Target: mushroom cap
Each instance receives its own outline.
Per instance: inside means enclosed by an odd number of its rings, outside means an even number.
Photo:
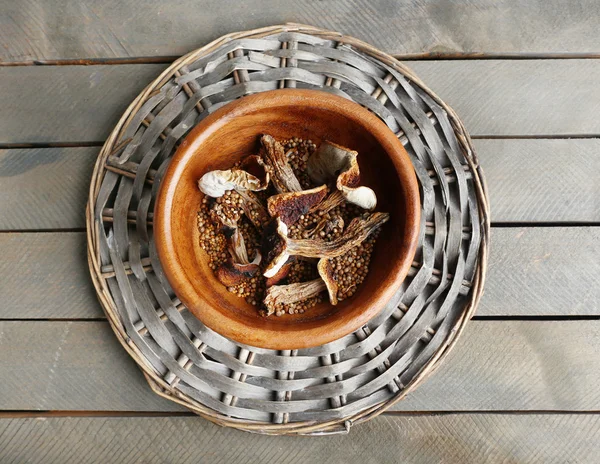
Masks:
[[[360,172],[357,157],[359,153],[328,141],[324,141],[316,152],[308,159],[307,166],[307,171],[311,180],[319,183],[324,182],[329,182],[336,178],[336,187],[342,194],[346,201],[355,204],[364,209],[372,210],[376,207],[377,201],[376,196],[373,190],[364,186],[359,186],[360,182]]]
[[[270,181],[270,176],[266,166],[261,156],[255,155],[250,155],[243,159],[240,165],[240,169],[255,177],[259,179],[262,185],[266,188]]]
[[[242,190],[259,191],[264,190],[268,187],[270,180],[269,175],[261,158],[252,154],[242,162],[243,169],[217,170],[211,171],[203,175],[198,182],[199,189],[208,196],[217,198],[223,196],[227,190]]]
[[[323,141],[316,151],[311,155],[307,161],[307,172],[312,181],[319,183],[327,183],[333,181],[342,172],[347,170],[350,166],[351,162],[357,158],[358,154],[357,152],[328,141]],[[359,178],[356,185],[358,185]]]
[[[322,185],[312,189],[295,192],[289,192],[271,196],[268,200],[268,208],[269,214],[273,217],[277,216],[288,226],[293,224],[303,215],[309,212],[313,207],[319,203],[327,196],[327,185]]]
[[[259,272],[260,268],[258,264],[241,264],[235,263],[231,260],[228,261],[219,266],[215,272],[217,279],[224,285],[228,287],[235,286],[254,277]]]

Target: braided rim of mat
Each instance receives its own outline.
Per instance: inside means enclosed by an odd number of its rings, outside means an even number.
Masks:
[[[86,215],[89,265],[98,296],[116,336],[143,371],[154,392],[184,406],[218,424],[266,434],[318,434],[347,432],[351,425],[377,416],[407,395],[442,362],[477,307],[484,285],[489,235],[489,207],[485,184],[469,135],[455,113],[434,94],[411,71],[394,58],[354,38],[309,26],[290,24],[230,34],[178,59],[141,93],[127,109],[101,150],[92,178]],[[224,104],[243,95],[284,87],[321,89],[353,100],[377,114],[398,136],[411,156],[421,188],[422,216],[418,250],[409,276],[384,310],[360,330],[331,343],[311,349],[275,351],[241,345],[223,337],[204,326],[179,302],[164,276],[154,248],[151,225],[153,202],[159,182],[178,143],[202,118]]]

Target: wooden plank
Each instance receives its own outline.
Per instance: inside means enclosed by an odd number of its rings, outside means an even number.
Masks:
[[[225,33],[291,21],[311,24],[352,34],[392,53],[412,54],[419,53],[449,54],[464,53],[597,53],[600,49],[600,40],[597,33],[596,3],[592,0],[577,2],[577,6],[559,0],[522,2],[511,0],[472,0],[456,3],[437,1],[416,4],[409,2],[331,0],[327,2],[266,0],[247,0],[242,4],[238,2],[213,0],[204,1],[201,7],[191,0],[175,0],[166,5],[146,0],[130,0],[109,4],[87,0],[67,5],[57,0],[49,1],[33,0],[21,5],[4,0],[0,36],[2,61],[15,61],[90,58],[114,58],[135,56],[180,55]]]
[[[49,229],[82,227],[85,223],[85,208],[92,170],[100,148],[46,148],[44,149],[22,149],[0,150],[0,199],[0,230]]]
[[[306,462],[326,462],[330,464],[407,462],[418,463],[517,462],[537,463],[558,462],[596,462],[600,447],[596,438],[600,432],[600,416],[596,414],[545,414],[522,415],[494,414],[450,414],[438,415],[382,416],[368,423],[355,426],[348,435],[340,435],[326,439],[313,439],[306,437],[266,437],[220,427],[200,418],[190,417],[125,417],[63,417],[0,419],[0,459],[4,462],[38,462],[62,464],[86,462],[152,463],[165,462],[189,463],[204,462],[235,463],[242,462],[277,462],[283,464]]]
[[[576,315],[595,316],[600,315],[600,227],[584,227],[576,228],[552,227],[550,228],[517,228],[493,229],[491,240],[491,253],[486,288],[476,315],[489,316],[517,315],[522,316],[572,316]]]
[[[91,318],[104,317],[89,276],[85,234],[81,233],[5,233],[0,235],[0,312],[0,319],[60,318]]]
[[[583,411],[600,409],[600,358],[597,354],[600,334],[600,321],[470,321],[461,339],[438,370],[419,388],[393,409],[406,411],[417,410],[429,411],[460,410],[524,410]]]
[[[600,171],[600,139],[550,139],[528,140],[509,139],[501,140],[484,139],[473,141],[488,184],[493,222],[600,222],[600,183],[597,176]]]
[[[600,273],[600,228],[591,227],[571,228],[519,228],[492,228],[492,244],[486,288],[477,314],[484,316],[594,316],[600,314],[600,288],[597,284],[597,277]],[[0,319],[104,318],[88,274],[84,233],[20,233],[16,234],[0,234],[0,302]]]
[[[596,84],[600,79],[600,60],[472,60],[468,61],[414,61],[409,63],[425,82],[459,113],[472,135],[483,136],[562,135],[600,135],[600,120],[589,116],[596,112],[596,103],[600,98],[600,90]],[[125,109],[146,84],[159,74],[166,65],[146,64],[145,65],[89,66],[0,67],[0,81],[3,87],[0,102],[4,110],[0,116],[0,143],[101,141],[106,137]],[[36,86],[24,86],[22,82],[36,82]]]
[[[597,180],[597,174],[600,170],[600,139],[552,140],[503,140],[488,139],[474,141],[488,183],[492,208],[492,221],[497,222],[551,222],[600,221],[600,207],[597,200],[600,196],[600,184]],[[0,230],[24,230],[74,228],[85,227],[84,212],[89,186],[89,180],[99,148],[0,149],[0,198]]]
[[[413,62],[408,63],[426,84],[458,113],[471,135],[484,136],[580,135],[587,134],[600,135],[600,120],[590,117],[597,108],[597,103],[600,99],[600,90],[595,84],[600,78],[600,60],[478,60],[477,61]]]
[[[55,410],[59,409],[76,410],[94,409],[98,410],[143,411],[182,411],[180,407],[152,393],[141,372],[119,343],[106,322],[0,322],[0,372],[3,380],[0,384],[0,410]]]
[[[4,91],[0,94],[0,104],[3,110],[0,116],[0,143],[12,143],[97,142],[105,139],[133,99],[154,79],[159,75],[166,65],[124,65],[116,66],[0,67],[0,82]],[[23,85],[24,82],[35,82],[36,85]]]
[[[455,348],[440,369],[395,409],[407,411],[529,411],[556,410],[575,411],[600,410],[600,359],[597,355],[600,345],[600,321],[472,321]],[[0,384],[0,410],[99,410],[122,411],[180,411],[179,407],[154,395],[146,384],[141,373],[118,343],[105,322],[0,322],[0,370],[3,380]]]

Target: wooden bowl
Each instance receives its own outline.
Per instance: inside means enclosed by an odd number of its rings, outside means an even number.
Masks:
[[[354,102],[325,92],[313,90],[280,89],[244,97],[220,108],[197,125],[181,144],[166,171],[157,196],[154,217],[154,235],[160,260],[166,275],[177,296],[205,325],[224,336],[246,345],[272,349],[297,349],[316,346],[338,339],[358,329],[378,313],[396,292],[411,266],[417,245],[420,215],[419,190],[412,164],[404,148],[392,131],[374,114]],[[384,225],[375,246],[368,275],[352,297],[333,306],[326,301],[301,314],[261,317],[255,307],[229,292],[215,277],[208,265],[207,254],[200,248],[197,215],[203,195],[197,187],[197,180],[206,172],[217,169],[228,169],[239,160],[258,151],[260,134],[268,133],[278,139],[295,137],[310,139],[318,145],[322,140],[328,140],[357,151],[361,174],[361,184],[371,187],[377,193],[378,203],[376,210],[390,213],[390,220]]]

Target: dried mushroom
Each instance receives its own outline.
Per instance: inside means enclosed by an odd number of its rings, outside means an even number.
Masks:
[[[285,263],[285,264],[280,267],[276,274],[271,277],[267,278],[265,282],[267,288],[279,284],[283,280],[287,278],[291,270],[293,265],[296,261],[295,257],[290,257]]]
[[[267,262],[272,263],[278,269],[290,255],[296,255],[315,258],[332,258],[342,255],[365,240],[369,235],[390,219],[388,213],[374,212],[376,213],[366,213],[361,217],[354,218],[340,237],[330,241],[315,239],[292,239],[287,236],[287,227],[281,220],[277,219],[275,228],[271,228],[266,249],[270,254]]]
[[[254,260],[250,263],[243,264],[237,263],[232,260],[227,261],[217,268],[216,273],[217,279],[224,285],[228,287],[235,286],[253,277],[259,273],[261,257],[260,252],[257,251]]]
[[[237,227],[232,229],[228,244],[229,245],[228,249],[232,258],[236,263],[243,264],[248,264],[249,260],[247,251],[243,236],[240,232]]]
[[[247,252],[243,237],[238,228],[238,221],[240,217],[239,213],[237,211],[233,216],[230,211],[226,211],[222,204],[214,203],[210,210],[210,215],[214,222],[221,225],[221,231],[227,239],[228,245],[228,250],[235,263],[248,264],[249,261]]]
[[[334,209],[339,206],[343,205],[346,201],[341,191],[335,190],[320,203],[315,206],[310,212],[319,212],[326,213]]]
[[[266,166],[261,156],[255,155],[249,155],[241,161],[240,165],[240,169],[245,172],[259,179],[261,183],[261,185],[268,186],[270,180],[270,176]],[[245,190],[251,190],[250,188]]]
[[[307,166],[307,170],[311,180],[317,183],[326,183],[335,180],[337,189],[341,192],[346,201],[357,205],[368,210],[372,210],[376,207],[377,201],[376,196],[372,189],[364,186],[359,186],[360,180],[360,172],[357,159],[358,153],[333,143],[327,141],[322,143],[313,155],[308,159]]]
[[[200,244],[209,256],[209,265],[218,279],[228,290],[253,305],[264,315],[301,314],[322,301],[325,291],[332,306],[352,296],[367,274],[370,258],[379,229],[389,218],[389,214],[380,212],[366,213],[359,208],[371,210],[376,206],[375,194],[371,189],[361,186],[356,152],[326,141],[318,148],[310,141],[295,137],[279,142],[269,135],[263,135],[260,140],[262,146],[260,154],[248,156],[230,170],[208,172],[197,183],[205,195],[198,213],[198,225],[201,235]]]
[[[263,275],[268,278],[274,277],[289,258],[289,253],[287,253],[287,246],[286,242],[288,229],[284,222],[277,217],[265,227],[262,246],[262,252],[265,259],[264,264]]]
[[[292,192],[298,192],[302,190],[302,187],[289,163],[283,146],[270,135],[262,135],[261,142],[264,148],[265,160],[275,188],[279,193]]]
[[[215,198],[223,196],[227,190],[243,190],[260,191],[266,189],[268,183],[263,182],[258,178],[245,171],[238,169],[232,169],[230,170],[215,170],[207,173],[198,181],[198,185],[201,191],[207,195]]]
[[[245,215],[259,231],[262,229],[270,219],[269,215],[266,208],[252,191],[246,190],[241,190],[237,192],[242,199],[242,208]]]
[[[243,169],[237,168],[226,170],[217,170],[211,171],[203,175],[198,182],[198,186],[201,191],[210,197],[217,198],[223,196],[227,190],[241,190],[260,191],[264,190],[268,187],[270,180],[269,174],[264,163],[260,157],[254,155],[246,158],[242,163]]]
[[[310,281],[283,285],[276,285],[267,289],[266,295],[264,301],[268,316],[276,312],[278,306],[288,305],[312,298],[316,297],[322,292],[326,290],[325,282],[321,278]]]
[[[319,274],[326,286],[329,297],[329,300],[332,305],[337,305],[338,301],[337,297],[338,289],[338,284],[335,279],[334,272],[332,265],[329,259],[323,258],[319,260],[317,267]]]
[[[293,192],[282,193],[270,197],[267,202],[269,214],[273,217],[278,217],[288,226],[294,224],[301,216],[305,214],[323,200],[327,194],[327,185],[323,185],[312,189]]]

